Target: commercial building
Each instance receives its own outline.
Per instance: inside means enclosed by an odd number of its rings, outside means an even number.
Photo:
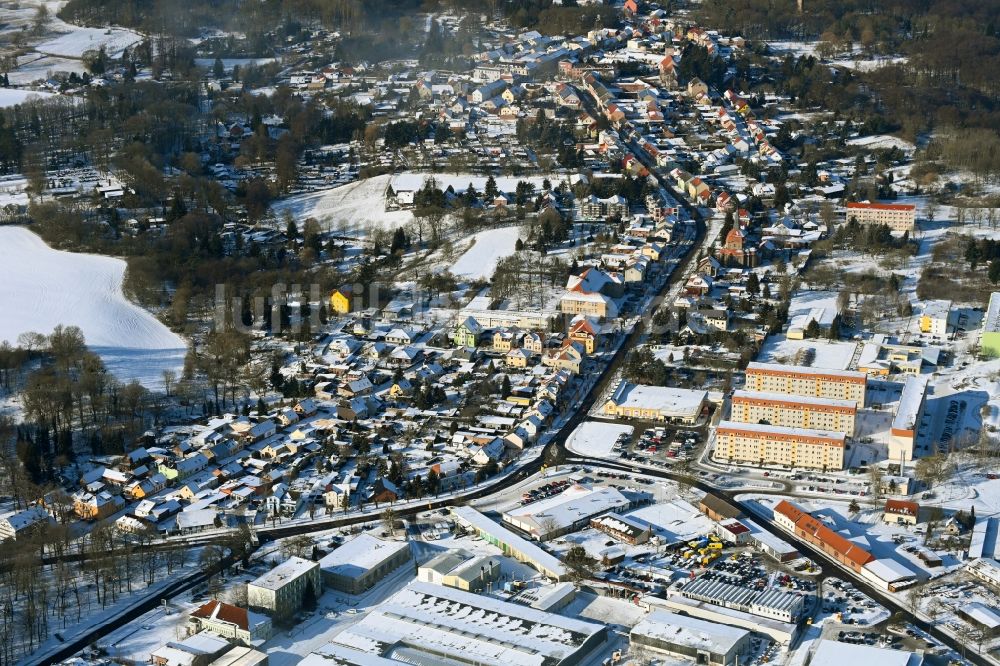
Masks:
[[[473,592],[480,592],[499,579],[501,570],[501,558],[487,555],[477,555],[462,549],[444,551],[418,568],[417,579],[421,581]]]
[[[283,618],[291,617],[301,607],[310,587],[316,600],[321,595],[321,580],[319,563],[293,556],[284,562],[275,567],[271,571],[248,584],[247,589],[248,604],[252,609],[270,612],[274,617]]]
[[[966,569],[969,574],[992,587],[996,590],[1000,590],[1000,565],[995,560],[984,557],[976,560],[967,565]]]
[[[620,541],[633,545],[646,543],[651,535],[651,529],[649,525],[636,520],[631,517],[611,513],[591,519],[590,526]]]
[[[741,586],[722,577],[713,577],[701,576],[685,583],[679,592],[684,597],[746,612],[758,616],[789,623],[796,623],[802,618],[805,607],[804,597],[797,593],[774,588],[761,590]]]
[[[995,609],[980,602],[973,602],[962,606],[957,609],[959,615],[981,629],[986,636],[990,637],[994,637],[1000,633],[1000,614]]]
[[[952,301],[946,300],[933,300],[924,302],[919,322],[919,328],[922,333],[934,335],[942,337],[946,336],[952,319]]]
[[[503,521],[539,541],[545,541],[579,529],[589,524],[591,518],[610,512],[620,513],[632,507],[633,501],[614,488],[608,487],[596,488],[582,484],[574,484],[559,494],[542,501],[506,512],[502,516]]]
[[[783,499],[774,509],[774,520],[775,524],[817,548],[839,563],[860,574],[866,565],[876,560],[871,553],[837,533],[793,503]]]
[[[1000,357],[1000,292],[993,292],[990,297],[986,312],[983,319],[982,330],[980,342],[980,352],[984,357],[991,358]]]
[[[870,224],[887,225],[894,231],[900,232],[913,231],[915,226],[915,205],[911,204],[870,203],[848,202],[847,207],[847,220],[854,219],[861,224]]]
[[[249,644],[256,641],[265,641],[271,637],[272,631],[272,623],[270,618],[241,607],[221,602],[217,600],[212,600],[192,612],[189,617],[189,622],[196,633],[200,631],[209,631],[215,634]]]
[[[633,627],[630,633],[630,643],[656,652],[688,658],[699,664],[730,666],[749,657],[750,635],[749,631],[664,610],[655,610]]]
[[[798,396],[792,396],[776,393],[737,390],[733,394],[731,402],[731,420],[746,423],[766,423],[777,426],[837,432],[842,432],[850,437],[854,436],[858,405],[856,401]]]
[[[560,560],[540,547],[486,517],[472,507],[460,506],[451,509],[457,523],[466,529],[480,536],[486,541],[501,549],[503,554],[531,566],[543,574],[557,581],[561,581],[567,578],[566,569]]]
[[[350,594],[359,594],[371,588],[390,573],[412,560],[408,542],[382,540],[366,534],[361,534],[323,557],[319,562],[323,583],[329,587]]]
[[[723,521],[742,518],[744,515],[742,509],[738,508],[719,496],[711,494],[706,494],[699,503],[699,511],[715,521]]]
[[[707,397],[707,391],[655,386],[638,385],[623,381],[617,387],[603,407],[604,415],[619,418],[630,418],[653,421],[689,424],[695,423],[703,411]]]
[[[661,608],[714,623],[736,627],[767,636],[779,644],[793,643],[798,635],[798,625],[765,618],[746,612],[684,597],[676,594],[669,594],[665,600],[654,597],[645,597],[642,601],[653,607]]]
[[[820,639],[817,643],[816,647],[809,662],[810,666],[842,666],[849,664],[860,666],[874,665],[883,666],[921,666],[924,662],[923,655],[911,652],[871,646],[846,643],[830,639]]]
[[[892,421],[888,443],[888,459],[892,462],[900,462],[911,461],[914,457],[914,450],[919,430],[919,426],[924,413],[928,380],[927,376],[911,375],[906,378],[897,408]]]
[[[862,372],[841,370],[823,369],[801,366],[753,362],[748,365],[746,372],[745,391],[767,392],[801,396],[854,401],[860,406],[864,405],[866,386],[866,375]]]
[[[790,468],[820,469],[825,471],[844,469],[845,434],[798,428],[790,428],[752,423],[739,423],[731,421],[722,421],[718,424],[714,458],[738,464],[780,465]]]
[[[389,660],[390,664],[502,664],[506,666],[570,666],[584,662],[607,638],[606,626],[539,611],[533,608],[417,580],[395,594],[370,612],[360,621],[338,634],[334,642],[318,651],[346,654],[343,649],[359,652]],[[385,662],[353,659],[350,664],[381,664]]]

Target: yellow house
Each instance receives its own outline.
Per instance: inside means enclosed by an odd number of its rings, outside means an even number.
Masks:
[[[585,318],[580,318],[570,327],[568,336],[572,340],[579,343],[587,354],[593,354],[596,342],[596,334],[590,322]]]
[[[330,297],[330,306],[332,311],[337,314],[348,314],[351,310],[351,304],[352,292],[351,288],[345,286],[333,291]]]
[[[524,349],[512,349],[505,356],[505,361],[508,367],[517,368],[527,368],[531,355],[529,352]]]

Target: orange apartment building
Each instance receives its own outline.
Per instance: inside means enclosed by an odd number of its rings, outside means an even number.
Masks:
[[[754,423],[743,423],[732,421],[720,421],[716,433],[715,458],[737,464],[780,465],[789,468],[801,468],[825,470],[843,470],[846,439],[845,433],[830,432],[801,428],[793,428]]]
[[[754,362],[747,365],[745,387],[746,391],[777,393],[788,395],[823,398],[835,400],[853,400],[860,406],[864,405],[866,386],[866,374],[862,372],[813,368],[811,367]]]
[[[777,426],[793,428],[801,428],[845,433],[849,437],[854,436],[858,404],[854,401],[789,395],[774,393],[738,390],[733,393],[731,404],[731,420],[743,423],[766,423]]]

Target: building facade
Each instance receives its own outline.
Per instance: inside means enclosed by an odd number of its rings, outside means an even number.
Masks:
[[[790,468],[801,468],[825,470],[839,470],[844,468],[845,434],[803,429],[728,421],[723,421],[718,424],[715,458],[739,464],[779,465]]]
[[[308,593],[306,588],[311,586],[314,599],[318,599],[321,592],[321,580],[319,563],[293,556],[264,575],[248,584],[247,591],[248,604],[251,608],[270,613],[273,617],[288,618],[301,608]]]
[[[734,391],[731,403],[731,420],[744,423],[768,423],[775,426],[841,432],[853,437],[856,425],[857,407],[856,401],[818,398],[746,391]]]
[[[764,392],[842,400],[853,400],[863,407],[865,398],[867,376],[863,372],[822,369],[800,366],[773,364],[754,362],[749,364],[746,370],[745,389],[749,391]]]
[[[868,203],[848,202],[847,207],[847,220],[854,219],[861,224],[883,224],[888,226],[894,231],[902,232],[913,231],[915,227],[915,205],[911,204]]]

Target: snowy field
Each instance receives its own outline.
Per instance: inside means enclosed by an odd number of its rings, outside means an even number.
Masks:
[[[72,58],[81,58],[85,52],[92,50],[96,51],[103,46],[110,58],[119,59],[125,49],[141,42],[145,38],[140,34],[123,28],[90,28],[59,22],[60,26],[52,26],[60,31],[64,29],[69,31],[56,37],[47,40],[37,45],[35,50],[43,54],[54,56]]]
[[[27,101],[36,100],[56,96],[51,93],[17,89],[11,88],[0,89],[0,108],[9,107],[24,103]]]
[[[184,340],[170,331],[150,314],[127,300],[122,291],[126,262],[115,258],[58,251],[49,247],[35,234],[22,227],[0,227],[0,304],[5,314],[0,320],[0,339],[14,343],[21,332],[34,331],[47,334],[58,324],[79,326],[83,331],[89,346],[103,358],[110,371],[123,382],[136,378],[149,387],[160,386],[164,369],[180,370],[186,349]]]
[[[594,421],[587,421],[578,426],[567,440],[567,448],[571,451],[583,455],[598,457],[606,457],[610,455],[616,440],[623,434],[631,437],[634,430],[633,426]]]
[[[414,219],[411,211],[385,211],[385,190],[392,176],[384,175],[351,183],[345,185],[292,196],[273,203],[271,208],[279,218],[287,211],[299,220],[311,217],[317,219],[325,228],[350,235],[366,235],[369,230],[381,228],[392,229],[410,223]]]
[[[474,235],[472,247],[459,257],[451,267],[451,271],[455,276],[473,279],[490,279],[493,275],[499,260],[514,254],[516,243],[519,237],[520,227],[504,227],[480,232]]]
[[[396,192],[418,190],[423,187],[428,178],[433,178],[436,182],[438,188],[444,190],[451,186],[456,193],[464,192],[471,183],[480,194],[484,192],[488,177],[470,174],[433,174],[417,172],[405,172],[392,176],[391,182],[392,186]],[[499,191],[513,194],[519,181],[527,182],[534,185],[536,192],[541,192],[545,177],[538,176],[526,177],[509,177],[503,176],[494,178]],[[558,182],[558,176],[552,176],[549,181],[554,188]]]

